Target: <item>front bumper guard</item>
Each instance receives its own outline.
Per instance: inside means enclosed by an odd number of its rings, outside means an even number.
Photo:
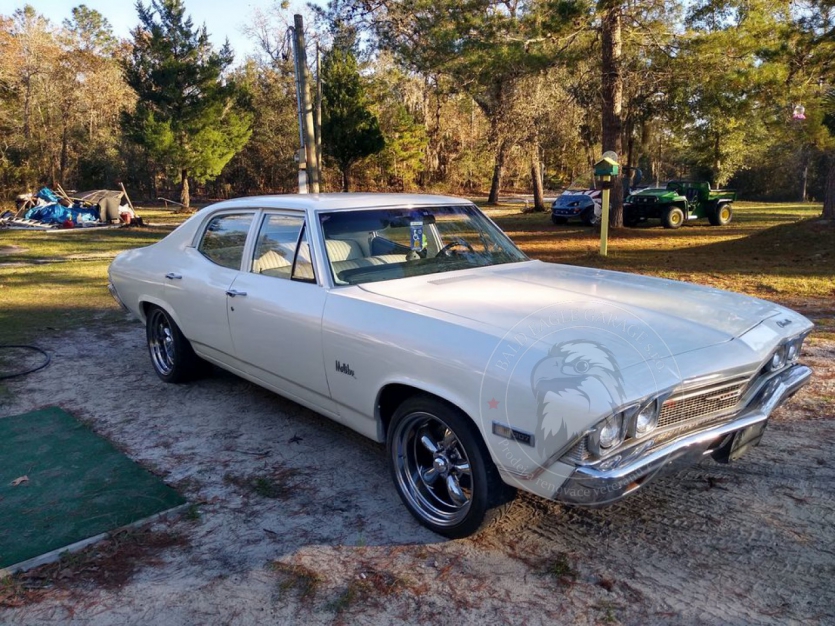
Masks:
[[[591,466],[578,466],[553,496],[555,500],[569,504],[594,507],[611,504],[634,492],[658,474],[696,464],[706,456],[718,453],[724,454],[725,449],[733,445],[736,433],[742,435],[741,451],[759,442],[759,437],[771,413],[778,408],[805,385],[811,377],[812,369],[802,365],[794,365],[770,380],[732,421],[684,436],[655,449],[651,449],[620,466],[609,469]],[[730,457],[736,459],[738,453]]]

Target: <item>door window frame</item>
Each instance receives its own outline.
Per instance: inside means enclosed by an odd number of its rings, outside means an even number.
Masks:
[[[256,219],[257,224],[256,228],[250,230],[248,238],[248,244],[245,249],[247,256],[242,266],[243,272],[256,274],[252,270],[259,235],[264,224],[271,216],[281,216],[301,219],[302,225],[297,236],[291,266],[290,278],[270,277],[280,280],[289,280],[293,282],[300,283],[321,285],[320,278],[320,273],[317,267],[316,260],[315,246],[311,241],[308,214],[305,210],[264,208],[259,210]],[[296,278],[292,277],[295,271],[302,235],[306,236],[310,258],[310,265],[314,275],[314,279]]]
[[[199,245],[210,222],[217,217],[232,215],[252,214],[253,218],[248,233],[240,268],[230,270],[246,273],[252,273],[252,264],[257,241],[258,233],[265,216],[272,215],[283,215],[302,218],[311,256],[311,263],[315,278],[314,282],[297,279],[293,282],[308,284],[316,284],[321,287],[332,288],[329,266],[321,264],[323,260],[319,256],[318,251],[324,244],[324,238],[319,224],[311,225],[318,221],[316,212],[303,209],[255,206],[240,206],[226,208],[212,212],[204,217],[203,221],[197,229],[189,247],[194,248],[199,254]],[[201,257],[214,266],[230,269],[215,263],[200,253]]]

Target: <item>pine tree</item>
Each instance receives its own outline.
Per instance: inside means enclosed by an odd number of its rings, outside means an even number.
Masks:
[[[229,161],[246,143],[251,133],[252,114],[249,110],[247,94],[233,81],[225,79],[224,73],[234,60],[228,40],[218,52],[212,47],[205,26],[196,28],[186,15],[183,0],[152,0],[147,8],[139,1],[136,6],[141,24],[133,31],[133,49],[125,64],[126,80],[139,96],[136,111],[123,117],[123,126],[128,136],[145,149],[153,163],[178,178],[182,184],[181,201],[187,208],[190,204],[189,177],[201,183],[215,178]]]
[[[322,132],[324,153],[336,163],[342,173],[342,191],[350,191],[350,167],[360,159],[377,153],[384,149],[385,143],[377,117],[368,109],[368,96],[360,74],[356,57],[350,46],[337,39],[322,60],[323,103],[322,108]]]

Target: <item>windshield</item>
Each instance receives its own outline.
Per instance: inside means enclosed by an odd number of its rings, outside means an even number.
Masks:
[[[320,216],[327,254],[336,285],[350,285],[445,272],[473,267],[487,266],[528,260],[525,255],[472,204],[415,208],[408,207],[324,213]]]

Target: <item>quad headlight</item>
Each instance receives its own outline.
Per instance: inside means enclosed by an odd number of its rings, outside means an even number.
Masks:
[[[775,371],[781,368],[785,365],[786,361],[787,351],[787,345],[785,344],[778,347],[773,354],[769,362],[768,366],[771,371]]]
[[[660,402],[656,399],[642,407],[635,415],[631,431],[632,436],[639,437],[647,434],[656,428],[660,411]]]
[[[601,421],[587,433],[586,445],[588,452],[594,457],[604,457],[622,444],[627,437],[634,438],[640,438],[650,433],[657,427],[661,403],[658,397],[642,405],[633,405],[612,415]]]
[[[772,371],[779,370],[787,364],[792,364],[798,360],[806,334],[791,339],[780,345],[771,356],[767,364],[767,370]]]
[[[805,335],[803,335],[794,339],[787,344],[786,351],[786,358],[787,362],[792,363],[796,362],[799,358],[803,343],[805,339]]]
[[[599,423],[589,435],[588,444],[591,453],[596,456],[601,456],[606,454],[606,452],[616,447],[622,443],[626,435],[624,424],[624,414],[621,411],[607,418]]]

